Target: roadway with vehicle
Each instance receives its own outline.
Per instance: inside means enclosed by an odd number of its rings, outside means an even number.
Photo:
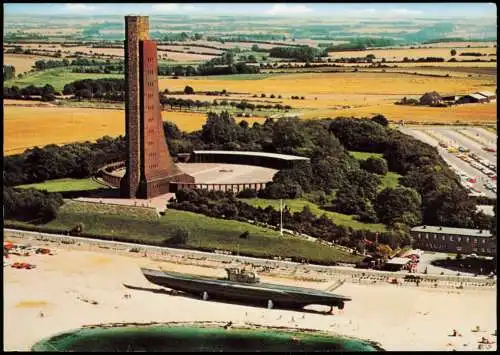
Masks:
[[[439,153],[451,168],[460,176],[463,186],[468,189],[471,195],[481,195],[496,199],[496,153],[486,151],[482,145],[458,132],[456,127],[428,126],[416,126],[414,127],[400,127],[399,129],[404,133],[412,136],[432,146],[436,147]],[[477,127],[473,132],[468,134],[483,134],[479,137],[486,142],[491,142],[491,133]],[[496,144],[493,148],[496,150]]]

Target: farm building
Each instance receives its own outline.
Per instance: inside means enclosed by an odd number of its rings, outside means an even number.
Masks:
[[[459,228],[432,226],[424,226],[413,227],[410,232],[413,246],[425,250],[456,253],[457,252],[470,254],[475,253],[479,255],[496,255],[496,238],[493,237],[490,231],[486,230]]]
[[[460,96],[456,95],[451,95],[447,96],[442,96],[442,100],[447,103],[455,103],[459,100]]]
[[[487,98],[489,100],[487,101],[495,100],[496,98],[496,94],[491,92],[485,91],[480,91],[482,92],[477,92],[474,94],[478,94]]]
[[[458,104],[475,103],[484,103],[489,101],[490,100],[486,97],[482,95],[474,93],[475,94],[470,94],[462,96],[457,102]]]
[[[442,97],[435,91],[431,91],[433,92],[429,92],[425,93],[422,97],[420,97],[419,101],[421,105],[432,105],[440,103],[442,101]]]

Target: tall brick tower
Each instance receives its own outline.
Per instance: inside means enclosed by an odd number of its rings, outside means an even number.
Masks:
[[[125,65],[126,97],[125,103],[127,154],[125,175],[121,181],[121,196],[127,198],[149,198],[169,192],[169,181],[179,181],[194,182],[194,178],[181,172],[176,166],[170,156],[164,133],[159,96],[157,70],[157,53],[156,42],[149,39],[149,20],[147,16],[125,16],[126,37],[125,44]]]

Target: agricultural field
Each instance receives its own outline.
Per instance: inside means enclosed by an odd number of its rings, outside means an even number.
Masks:
[[[388,61],[401,61],[405,57],[409,58],[434,57],[440,57],[445,59],[446,61],[453,57],[450,52],[452,48],[446,47],[434,47],[432,48],[398,48],[394,49],[374,48],[362,51],[353,51],[329,52],[329,57],[335,59],[340,58],[361,57],[365,57],[369,54],[375,55],[375,61],[378,61],[384,58]],[[468,48],[455,48],[458,53],[454,56],[458,61],[468,59],[475,59],[479,58],[483,60],[489,60],[492,58],[496,59],[496,48],[492,46],[485,48],[476,46]],[[471,56],[461,56],[460,54],[466,52],[476,52],[484,54],[488,56],[475,57]],[[489,54],[494,54],[494,56],[489,56]],[[423,64],[430,64],[428,63],[420,63]]]
[[[77,80],[89,79],[112,78],[123,78],[124,76],[120,74],[92,74],[74,73],[66,68],[55,68],[32,73],[20,79],[14,79],[4,82],[4,86],[17,86],[21,88],[31,85],[42,86],[48,84],[52,85],[57,91],[62,91],[65,84],[67,84]]]
[[[401,119],[407,123],[411,122],[418,123],[464,123],[481,124],[496,123],[497,111],[496,102],[481,104],[468,104],[442,108],[423,106],[412,106],[389,104],[384,104],[362,107],[346,109],[320,109],[313,111],[306,112],[300,116],[303,118],[322,118],[342,116],[371,117],[377,114],[383,114],[389,119],[397,122]]]
[[[47,60],[47,57],[31,55],[11,54],[4,54],[4,65],[11,65],[15,67],[16,75],[22,73],[29,72],[36,61],[41,60]]]
[[[88,140],[93,141],[106,135],[116,136],[125,134],[125,110],[78,108],[53,108],[4,106],[4,154],[9,155],[21,153],[26,149],[36,146],[40,147],[49,144],[63,144]],[[189,132],[201,129],[206,120],[206,113],[172,112],[162,112],[163,119],[173,122],[182,130]],[[243,118],[251,125],[255,122],[263,123],[265,119],[260,117]],[[238,123],[242,118],[235,118]]]
[[[211,48],[202,47],[196,46],[196,42],[192,44],[194,45],[184,45],[180,46],[176,45],[158,45],[158,50],[170,50],[179,51],[177,50],[186,51],[193,51],[199,53],[209,53],[215,55],[221,54],[225,52],[222,50]]]
[[[23,43],[19,45],[24,49],[30,49],[34,51],[42,51],[45,53],[49,52],[54,54],[58,51],[61,51],[61,58],[75,55],[78,51],[80,55],[89,57],[95,55],[102,55],[116,57],[124,57],[124,48],[97,48],[90,46],[72,46],[70,47],[57,44]],[[176,61],[198,61],[196,62],[210,60],[223,51],[200,47],[186,47],[187,49],[181,46],[168,46],[162,45],[158,47],[158,54],[160,58]],[[186,51],[192,51],[206,53],[212,53],[210,54],[204,54],[188,53]],[[186,53],[172,52],[171,50],[175,51],[180,50],[185,51]],[[52,58],[45,57],[45,59],[50,59]]]
[[[279,74],[268,77],[259,77],[255,80],[224,80],[208,77],[188,77],[176,79],[160,78],[159,83],[160,90],[167,88],[171,90],[183,90],[186,85],[192,86],[195,90],[212,91],[225,89],[230,92],[245,93],[249,95],[265,93],[279,95],[316,95],[320,94],[337,95],[375,95],[379,96],[388,95],[421,95],[426,92],[434,90],[443,93],[467,93],[471,91],[490,90],[495,85],[495,81],[487,78],[483,79],[471,78],[467,79],[459,78],[449,78],[417,77],[405,74],[387,73],[354,73],[315,73],[293,74]]]

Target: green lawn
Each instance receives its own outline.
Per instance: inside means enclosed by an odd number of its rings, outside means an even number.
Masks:
[[[166,211],[165,215],[158,217],[154,209],[130,206],[122,206],[91,203],[71,200],[66,202],[61,208],[56,219],[41,227],[64,231],[69,229],[80,223],[84,223],[84,232],[106,239],[110,239],[160,245],[167,239],[173,236],[175,227],[181,227],[190,231],[185,247],[206,250],[222,249],[258,257],[270,257],[275,256],[305,258],[312,262],[318,262],[329,263],[337,261],[348,262],[357,262],[361,257],[351,255],[333,247],[324,246],[316,243],[289,236],[280,237],[278,231],[252,225],[247,223],[230,220],[217,219],[189,212],[170,209]],[[245,231],[249,232],[248,238],[244,239],[238,237]],[[8,221],[10,225],[23,226],[23,223]]]
[[[20,79],[12,79],[5,82],[3,87],[12,86],[17,86],[22,88],[30,85],[41,86],[48,84],[52,85],[57,91],[62,91],[65,84],[67,84],[77,80],[90,79],[113,78],[124,78],[124,75],[120,74],[103,74],[81,73],[72,73],[69,68],[54,68],[51,69],[30,73]]]
[[[349,215],[323,210],[317,205],[309,201],[302,199],[295,199],[291,200],[283,200],[283,203],[293,212],[301,212],[304,206],[309,206],[312,213],[319,217],[324,214],[336,224],[359,230],[369,230],[375,232],[382,232],[387,230],[384,224],[367,223],[359,222]],[[280,207],[280,200],[253,198],[251,199],[239,199],[255,207],[260,207],[265,208],[271,206],[278,211]]]
[[[45,190],[49,192],[63,192],[70,191],[89,190],[93,190],[108,187],[95,181],[89,178],[85,179],[77,179],[65,178],[63,179],[58,179],[46,181],[47,182],[15,186],[21,188],[34,188],[40,190]]]
[[[398,173],[392,172],[389,171],[388,173],[381,177],[381,182],[379,186],[379,190],[382,190],[389,187],[390,188],[395,188],[400,186],[399,181],[399,180],[402,176]]]
[[[358,160],[365,160],[371,157],[378,158],[383,158],[383,154],[379,153],[362,152],[356,151],[349,151],[350,155],[357,159]]]
[[[379,191],[389,187],[390,188],[394,188],[399,187],[399,178],[401,178],[401,175],[395,172],[388,171],[388,173],[381,177],[381,182],[379,186]],[[383,159],[383,154],[379,153],[374,153],[354,151],[349,151],[350,155],[359,160],[365,160],[371,157]]]

